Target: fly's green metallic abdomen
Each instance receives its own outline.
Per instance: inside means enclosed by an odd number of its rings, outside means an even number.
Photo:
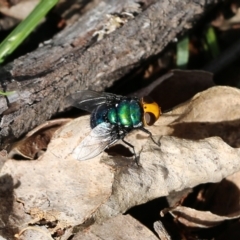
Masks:
[[[117,110],[118,120],[119,123],[124,126],[129,127],[133,125],[131,120],[130,111],[130,102],[126,100],[123,100],[123,101],[119,103],[116,110]]]
[[[130,103],[130,113],[131,119],[133,126],[135,126],[139,125],[140,122],[142,122],[142,112],[140,106],[138,102],[134,100],[133,99]]]
[[[108,110],[107,119],[108,117],[109,122],[113,124],[117,124],[118,116],[117,117],[117,112],[115,108],[112,108]]]
[[[110,123],[114,124],[118,124],[122,125],[126,127],[133,127],[139,125],[139,124],[141,121],[141,111],[139,103],[135,100],[127,101],[129,100],[122,100],[117,106],[110,109],[109,108],[108,115],[108,119]]]
[[[102,105],[99,107],[97,107],[95,111],[93,111],[91,118],[91,127],[93,128],[97,126],[99,124],[103,122],[108,122],[114,125],[118,125],[129,128],[139,127],[140,124],[141,126],[142,120],[142,111],[140,106],[139,101],[135,100],[131,99],[133,100],[125,100],[119,101],[116,105],[108,106],[106,104]]]

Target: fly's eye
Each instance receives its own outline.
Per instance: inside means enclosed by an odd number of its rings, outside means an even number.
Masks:
[[[154,114],[150,112],[145,112],[144,115],[144,120],[145,124],[149,126],[153,125],[156,121],[157,120]]]
[[[161,112],[161,110],[157,103],[153,101],[150,97],[146,96],[141,99],[141,105],[143,109],[144,114],[143,115],[143,121],[144,125],[148,125],[149,126],[154,124],[160,116]]]

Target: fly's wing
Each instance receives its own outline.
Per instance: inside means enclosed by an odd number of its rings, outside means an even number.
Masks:
[[[105,148],[112,144],[118,140],[118,136],[116,131],[114,131],[114,126],[113,126],[109,123],[107,123],[103,122],[95,127],[90,133],[87,137],[86,136],[80,144],[80,145],[75,148],[73,152],[73,154],[74,158],[81,161],[86,160],[93,158],[103,152]]]
[[[101,93],[89,90],[82,90],[84,91],[79,91],[71,95],[70,95],[66,98],[66,102],[67,106],[73,106],[86,111],[91,112],[98,106],[104,104],[107,100],[108,97],[112,97],[114,95],[107,93]]]

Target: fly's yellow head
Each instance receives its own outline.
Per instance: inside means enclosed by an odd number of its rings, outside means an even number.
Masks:
[[[161,114],[161,110],[158,104],[151,99],[152,98],[148,97],[149,96],[141,98],[140,102],[143,109],[143,122],[144,126],[150,126],[154,124],[157,121]]]

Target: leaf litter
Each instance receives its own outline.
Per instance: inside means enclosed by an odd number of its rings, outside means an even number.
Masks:
[[[91,160],[79,162],[74,159],[71,154],[74,149],[89,132],[89,116],[81,117],[71,121],[56,131],[46,151],[37,161],[19,161],[9,158],[2,167],[0,177],[9,174],[13,181],[13,185],[19,183],[13,190],[14,195],[12,211],[7,215],[11,217],[11,226],[20,227],[28,226],[29,222],[34,222],[30,213],[32,209],[39,209],[39,212],[46,213],[50,211],[55,213],[53,220],[63,224],[63,229],[72,229],[76,226],[83,224],[88,219],[93,218],[96,224],[103,223],[109,219],[116,217],[132,207],[160,197],[167,196],[171,193],[194,187],[200,184],[221,182],[225,177],[237,175],[240,168],[240,151],[238,147],[240,116],[240,91],[230,87],[213,87],[196,95],[190,100],[178,106],[171,111],[163,115],[155,125],[148,128],[153,134],[155,139],[161,143],[160,147],[153,144],[146,134],[136,131],[129,134],[126,140],[134,144],[136,150],[140,155],[140,167],[136,166],[133,157],[123,157],[119,151],[113,156],[103,153]],[[181,213],[181,222],[188,226],[192,224],[199,227],[206,227],[204,224],[200,226],[189,217],[199,216],[199,219],[206,217],[218,224],[228,219],[238,217],[239,204],[237,204],[232,212],[225,211],[223,216],[217,214],[179,206],[169,211],[180,221],[179,214]],[[234,177],[233,184],[239,186],[238,177]],[[183,218],[182,215],[188,214],[189,218]],[[23,233],[24,239],[30,239]],[[1,212],[2,217],[7,213]],[[238,193],[240,188],[236,187]],[[46,228],[51,232],[50,227]]]

